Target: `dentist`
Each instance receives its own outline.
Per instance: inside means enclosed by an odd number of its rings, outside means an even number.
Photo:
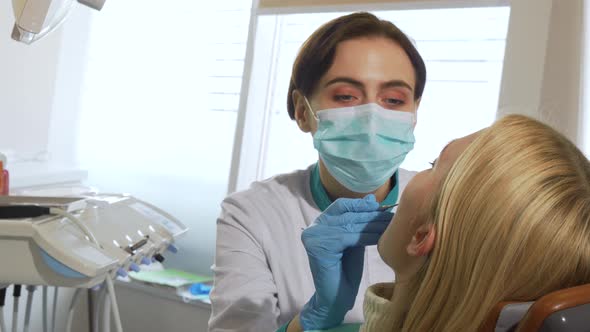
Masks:
[[[323,328],[345,321],[362,323],[362,296],[356,296],[359,291],[363,294],[369,285],[394,280],[392,270],[381,260],[375,245],[393,216],[386,207],[397,203],[399,195],[414,174],[398,168],[414,145],[413,131],[416,121],[416,114],[426,79],[426,70],[422,58],[409,38],[393,24],[368,13],[355,13],[334,19],[316,30],[303,45],[294,63],[287,104],[288,113],[304,133],[310,133],[319,156],[318,161],[306,169],[280,175],[252,184],[248,190],[232,194],[222,202],[222,211],[217,222],[217,245],[214,269],[215,281],[211,295],[212,313],[209,323],[209,331],[272,331],[286,326],[295,318],[304,330]],[[311,225],[315,227],[313,242],[323,244],[310,246],[308,238],[305,247],[301,239],[303,230]],[[330,273],[312,273],[309,267]],[[314,281],[313,275],[327,276]]]

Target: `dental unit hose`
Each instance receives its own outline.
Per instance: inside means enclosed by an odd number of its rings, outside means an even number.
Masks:
[[[12,328],[12,332],[17,332],[18,328],[18,313],[19,307],[18,309],[19,304],[19,300],[21,293],[21,285],[14,285],[13,288],[13,292],[14,302],[13,307]]]
[[[32,309],[33,296],[36,289],[36,286],[28,285],[26,288],[28,292],[27,297],[26,309],[25,314],[25,319],[23,332],[29,332],[30,326],[31,309]]]
[[[4,315],[4,309],[6,294],[6,287],[4,287],[0,289],[0,332],[7,332]]]
[[[51,332],[55,332],[56,320],[57,306],[57,302],[59,293],[59,289],[56,285],[56,287],[54,287],[53,299],[53,303],[52,318]]]
[[[42,309],[43,331],[48,331],[48,313],[47,309],[48,299],[48,286],[44,285],[42,288]]]

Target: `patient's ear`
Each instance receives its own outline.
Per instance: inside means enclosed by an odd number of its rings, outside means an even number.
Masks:
[[[416,231],[410,243],[407,247],[407,253],[411,256],[425,256],[429,254],[433,248],[436,236],[436,231],[434,226],[431,222],[420,226]]]

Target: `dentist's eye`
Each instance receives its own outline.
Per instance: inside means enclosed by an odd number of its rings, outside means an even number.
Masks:
[[[385,90],[378,95],[378,99],[379,99],[382,106],[386,108],[394,109],[398,108],[407,104],[409,100],[407,93],[397,88],[391,88],[386,90]]]
[[[392,106],[396,106],[403,105],[405,102],[403,100],[392,98],[387,98],[389,99],[385,99],[385,103],[388,105]]]
[[[335,95],[334,98],[335,101],[342,102],[347,102],[351,101],[356,98],[355,97],[351,95]]]
[[[353,85],[347,84],[339,84],[326,90],[330,95],[332,101],[337,104],[336,106],[340,105],[343,106],[349,106],[353,104],[357,104],[361,100],[363,96],[363,91],[357,87]]]

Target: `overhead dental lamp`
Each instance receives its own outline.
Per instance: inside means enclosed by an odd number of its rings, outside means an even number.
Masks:
[[[68,14],[77,3],[87,6],[96,10],[101,10],[106,0],[12,0],[13,11],[15,16],[15,24],[12,33],[12,38],[17,41],[30,44],[39,39],[56,29],[66,18]]]

